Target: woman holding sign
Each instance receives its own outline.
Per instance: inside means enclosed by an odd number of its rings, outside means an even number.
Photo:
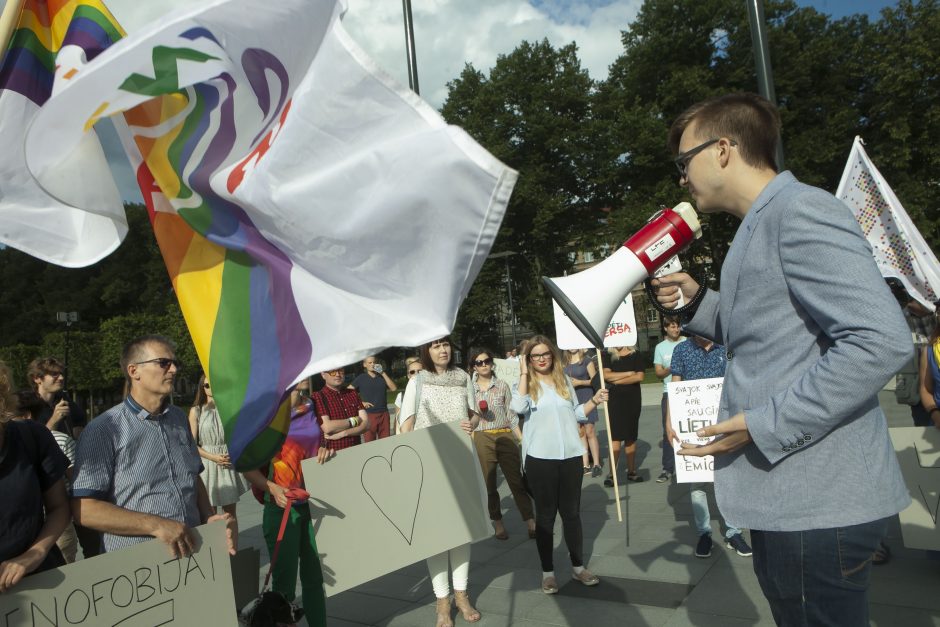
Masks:
[[[580,511],[581,486],[583,474],[581,458],[585,451],[578,433],[578,422],[608,398],[607,390],[599,390],[586,402],[579,404],[570,378],[564,374],[564,364],[559,350],[549,338],[537,334],[524,346],[520,360],[520,380],[512,395],[511,410],[523,416],[523,437],[522,446],[523,468],[534,498],[536,513],[536,542],[542,568],[542,592],[554,595],[559,591],[553,568],[553,530],[556,517],[560,512],[565,540],[573,568],[573,578],[587,586],[599,584],[599,578],[585,568],[582,553],[583,539]]]
[[[419,353],[424,368],[408,381],[402,402],[401,415],[407,417],[402,423],[402,433],[445,423],[459,421],[464,431],[470,436],[480,421],[475,402],[473,385],[469,375],[455,366],[449,336],[421,345]],[[466,622],[478,622],[482,616],[471,604],[468,594],[470,547],[469,543],[426,559],[437,604],[437,627],[453,627],[448,574],[452,572],[455,604]]]

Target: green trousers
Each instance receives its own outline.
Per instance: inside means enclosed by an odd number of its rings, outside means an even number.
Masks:
[[[290,601],[294,601],[299,564],[303,606],[307,622],[310,627],[326,627],[327,623],[325,597],[322,572],[308,506],[298,508],[292,506],[290,515],[272,575],[272,588]],[[270,555],[273,553],[283,513],[282,509],[272,502],[264,505],[262,529]]]

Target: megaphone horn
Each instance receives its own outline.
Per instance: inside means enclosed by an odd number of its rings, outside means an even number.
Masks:
[[[571,276],[550,278],[542,277],[543,283],[559,306],[586,338],[597,348],[603,348],[603,336],[616,310],[633,288],[655,272],[661,266],[701,236],[701,228],[696,212],[689,203],[684,202],[671,209],[663,209],[652,216],[645,226],[623,243],[621,248],[597,265]]]

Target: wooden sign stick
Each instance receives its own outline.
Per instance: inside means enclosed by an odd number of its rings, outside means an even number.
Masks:
[[[25,0],[8,0],[0,17],[0,63],[4,59],[14,31],[19,20]]]
[[[617,510],[618,522],[623,522],[622,510],[619,495],[619,486],[616,468],[616,461],[612,453],[613,449],[613,445],[608,404],[605,403],[604,413],[607,420],[607,428],[606,430],[608,442],[611,474],[614,484],[613,489]],[[603,367],[601,353],[602,349],[598,349],[596,354],[600,385],[601,389],[606,389],[606,384],[603,371]]]

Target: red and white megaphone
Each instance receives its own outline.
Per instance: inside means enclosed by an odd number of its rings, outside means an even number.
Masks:
[[[621,248],[602,262],[582,272],[569,276],[552,278],[542,277],[543,283],[565,314],[594,346],[602,349],[604,332],[619,306],[634,287],[653,274],[668,261],[701,236],[701,228],[696,212],[689,203],[684,202],[671,209],[663,209],[651,217],[647,224],[625,242]]]

